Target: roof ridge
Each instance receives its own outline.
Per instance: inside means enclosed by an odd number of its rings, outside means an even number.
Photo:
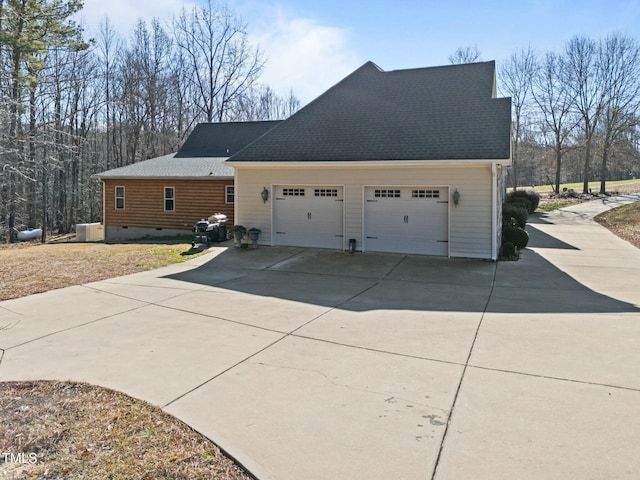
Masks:
[[[468,67],[475,66],[475,67],[482,66],[488,66],[492,65],[495,66],[495,60],[489,60],[491,61],[474,62],[468,63],[452,64],[432,66],[389,70],[387,71],[381,70],[385,73],[396,73],[401,72],[420,71],[424,71],[444,69],[448,69]]]

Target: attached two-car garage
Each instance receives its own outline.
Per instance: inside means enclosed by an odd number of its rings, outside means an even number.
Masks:
[[[342,249],[344,244],[343,205],[343,186],[308,186],[294,185],[292,186],[274,186],[273,219],[274,245]]]
[[[364,189],[362,238],[356,239],[359,247],[366,251],[409,253],[448,256],[448,187],[397,187],[371,186]],[[274,196],[273,207],[273,244],[278,245],[342,249],[347,247],[344,230],[344,186],[318,186],[286,185],[273,187]]]
[[[448,188],[444,187],[365,187],[364,221],[364,239],[366,251],[391,252],[448,256]]]

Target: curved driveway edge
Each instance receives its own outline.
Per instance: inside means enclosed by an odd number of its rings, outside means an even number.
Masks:
[[[640,436],[637,419],[640,415],[640,295],[636,281],[640,272],[640,251],[591,221],[594,214],[619,202],[640,200],[640,196],[626,196],[576,206],[533,218],[530,226],[531,244],[517,263],[396,255],[362,254],[290,248],[230,249],[216,246],[208,254],[179,265],[0,303],[0,381],[50,379],[84,381],[113,388],[163,407],[217,443],[261,479],[374,479],[403,478],[444,479],[635,478],[640,462],[635,450]]]

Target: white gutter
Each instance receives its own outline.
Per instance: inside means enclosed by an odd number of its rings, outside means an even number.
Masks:
[[[233,178],[233,175],[223,176],[211,176],[207,175],[203,176],[154,176],[131,175],[112,176],[94,175],[90,177],[103,181],[103,179],[112,180],[229,180]]]
[[[467,167],[471,165],[476,165],[492,163],[493,165],[500,164],[507,166],[511,164],[511,159],[480,159],[476,160],[414,160],[350,161],[245,161],[240,161],[226,160],[226,164],[235,168],[244,168],[248,167],[257,168],[280,168],[284,167],[291,168],[314,168],[318,167],[349,168],[375,167],[388,169],[390,166],[395,167],[437,166],[456,167]]]

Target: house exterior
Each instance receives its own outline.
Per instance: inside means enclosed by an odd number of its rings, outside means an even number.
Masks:
[[[176,153],[140,162],[94,175],[101,182],[102,198],[102,221],[107,242],[119,241],[146,237],[174,235],[191,231],[196,222],[215,213],[224,213],[233,224],[234,214],[235,190],[232,168],[224,163],[227,158],[258,138],[280,122],[232,122],[228,123],[206,123],[197,125],[180,150]]]
[[[511,162],[510,124],[510,98],[496,98],[495,63],[489,62],[386,72],[369,61],[301,110],[231,157],[225,163],[235,169],[235,223],[261,229],[260,243],[267,245],[287,245],[348,250],[354,240],[356,250],[366,252],[387,252],[490,259],[497,259],[500,244],[502,191],[505,171]],[[269,192],[266,202],[261,194],[265,189]]]

